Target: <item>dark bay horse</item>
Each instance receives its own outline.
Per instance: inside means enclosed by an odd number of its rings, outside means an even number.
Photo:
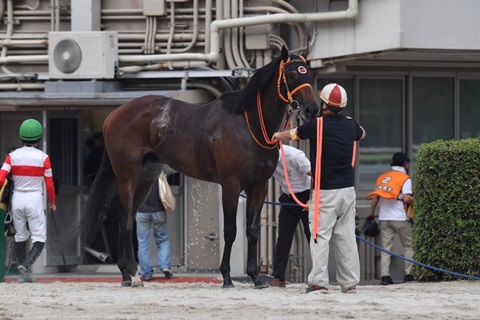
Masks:
[[[268,182],[274,171],[278,158],[278,145],[270,140],[274,132],[280,130],[289,108],[299,109],[305,119],[317,116],[318,108],[312,88],[312,79],[304,57],[291,54],[284,47],[280,56],[254,73],[244,88],[224,94],[212,102],[200,106],[161,96],[146,96],[135,99],[115,109],[105,120],[103,129],[106,151],[83,214],[82,232],[85,236],[84,240],[87,245],[92,242],[104,216],[110,199],[116,197],[120,200],[124,210],[119,216],[120,232],[118,266],[122,274],[122,286],[139,286],[143,285],[137,270],[132,240],[133,219],[136,211],[145,199],[165,164],[177,171],[194,178],[220,184],[222,189],[225,246],[220,267],[224,288],[233,287],[230,272],[230,259],[232,246],[236,236],[236,218],[239,195],[244,190],[247,197],[247,220],[246,231],[248,242],[247,272],[258,289],[268,287],[258,278],[257,247],[259,233],[260,215],[267,192]]]

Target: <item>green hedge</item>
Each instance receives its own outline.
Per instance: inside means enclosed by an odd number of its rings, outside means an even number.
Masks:
[[[414,218],[413,238],[414,256],[415,260],[427,265],[454,272],[471,276],[480,276],[480,139],[476,138],[461,140],[452,140],[448,141],[440,140],[420,145],[414,169],[413,182],[415,220]],[[452,280],[463,278],[446,273],[436,271],[416,265],[414,269],[415,280],[426,281]]]

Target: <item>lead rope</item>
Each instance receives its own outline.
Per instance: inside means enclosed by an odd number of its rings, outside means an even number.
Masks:
[[[323,117],[317,117],[317,146],[316,163],[316,167],[314,185],[314,205],[313,228],[313,238],[315,243],[317,243],[318,226],[320,215],[320,192],[321,170],[322,147],[323,145]]]
[[[323,117],[317,117],[317,145],[316,168],[314,184],[314,200],[317,199],[314,203],[313,236],[315,243],[317,243],[317,233],[318,225],[320,214],[320,192],[321,170],[321,161],[323,145]],[[282,154],[281,154],[285,178],[289,192],[292,197],[298,205],[304,208],[309,208],[309,205],[301,202],[296,196],[291,185],[288,175],[285,153],[284,152],[282,140],[280,138],[279,143]],[[352,163],[351,161],[352,169],[355,165],[356,159],[357,145],[357,141],[354,141],[352,153]]]
[[[279,139],[279,145],[280,145],[282,161],[285,178],[288,189],[290,194],[295,201],[298,205],[304,208],[308,208],[310,206],[307,204],[305,204],[300,201],[296,196],[291,185],[288,175],[287,165],[286,161],[286,157],[284,151],[283,144],[281,139]]]

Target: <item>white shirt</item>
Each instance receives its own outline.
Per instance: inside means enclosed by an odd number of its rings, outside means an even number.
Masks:
[[[408,219],[406,215],[403,199],[403,194],[413,194],[412,189],[412,182],[409,177],[404,183],[402,187],[401,193],[399,194],[398,199],[389,199],[379,198],[379,220],[404,221]],[[392,170],[402,172],[406,174],[405,168],[401,166],[392,166]]]
[[[311,177],[307,173],[311,171],[311,165],[309,160],[306,156],[304,152],[296,148],[287,145],[283,145],[287,165],[288,177],[294,193],[302,192],[310,189],[310,185]],[[280,183],[282,191],[287,194],[290,194],[286,183],[282,158],[282,154],[280,149],[278,164],[273,175],[278,182]]]

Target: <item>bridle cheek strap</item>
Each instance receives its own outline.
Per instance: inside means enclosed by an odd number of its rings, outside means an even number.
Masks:
[[[311,84],[307,83],[304,83],[291,90],[290,89],[287,82],[285,74],[284,69],[286,65],[295,61],[297,60],[295,60],[291,61],[290,58],[285,64],[282,60],[282,62],[279,67],[279,76],[277,82],[278,95],[281,100],[290,105],[291,105],[294,100],[292,97],[297,91],[308,86],[308,87],[312,88]],[[287,98],[284,97],[281,92],[281,85],[282,79],[286,90]]]

